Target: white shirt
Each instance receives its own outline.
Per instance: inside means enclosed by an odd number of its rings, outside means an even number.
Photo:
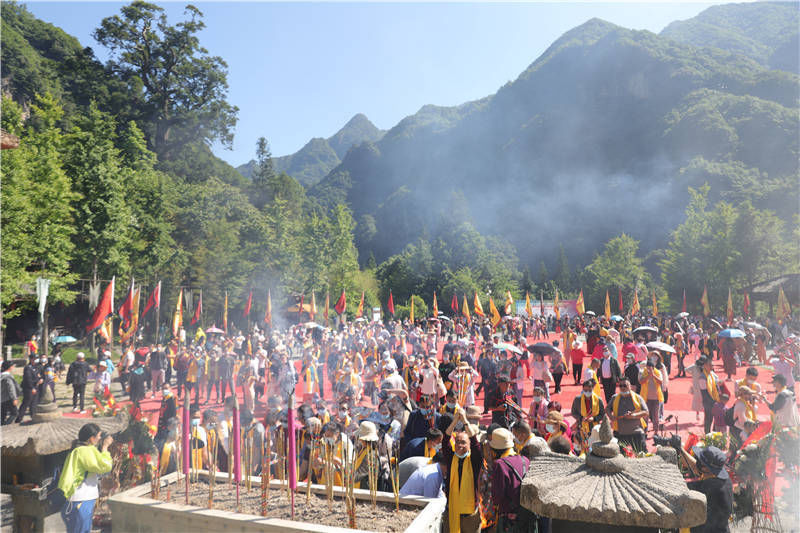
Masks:
[[[604,357],[601,364],[602,377],[605,379],[609,379],[612,377],[611,370],[611,356],[607,357]]]

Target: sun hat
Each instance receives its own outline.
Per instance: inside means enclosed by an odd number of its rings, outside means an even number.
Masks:
[[[360,423],[358,431],[358,439],[361,440],[370,442],[378,440],[377,431],[375,424],[369,421],[364,421]]]
[[[699,463],[706,467],[717,477],[721,479],[728,479],[729,475],[724,467],[727,459],[725,453],[715,446],[694,446],[692,449],[693,454]]]
[[[491,435],[490,446],[492,449],[499,450],[505,450],[513,447],[514,445],[513,435],[508,429],[500,427],[494,430]]]

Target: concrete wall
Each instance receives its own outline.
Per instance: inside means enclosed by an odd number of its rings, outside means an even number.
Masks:
[[[113,496],[108,501],[112,514],[113,530],[129,533],[161,533],[165,531],[201,533],[234,532],[248,533],[262,532],[367,533],[363,530],[355,530],[258,516],[157,501],[149,498],[150,484],[145,484]],[[444,500],[410,497],[400,499],[402,504],[420,507],[421,512],[408,528],[407,533],[437,533],[440,529],[445,506]],[[390,493],[378,492],[378,501],[394,503],[394,496]],[[357,489],[354,494],[358,500],[369,499],[369,491]],[[162,484],[174,484],[178,475],[174,473],[162,478]],[[312,485],[312,493],[324,494],[325,487],[321,485]],[[281,490],[280,482],[272,480],[270,484],[270,489]],[[220,483],[227,479],[227,473],[217,473]],[[260,478],[256,476],[253,480],[253,487],[260,487]],[[305,484],[299,483],[298,490],[301,494],[305,492]],[[341,489],[336,487],[336,496],[341,498]],[[201,477],[206,477],[207,473],[201,471]]]

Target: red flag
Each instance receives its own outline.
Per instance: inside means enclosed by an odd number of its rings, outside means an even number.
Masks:
[[[346,310],[346,294],[344,288],[340,297],[335,304],[334,308],[338,314],[343,315]]]
[[[121,319],[120,329],[126,330],[129,328],[131,319],[134,300],[134,282],[132,278],[129,291],[119,310],[119,315]]]
[[[248,316],[251,309],[252,301],[252,291],[250,291],[248,295],[248,297],[243,313],[243,317],[247,317]]]
[[[749,312],[750,302],[749,295],[746,291],[744,294],[743,307],[743,317],[746,317],[745,318],[749,316]]]
[[[451,310],[456,314],[458,314],[459,310],[459,305],[457,297],[458,296],[454,293],[451,300]]]
[[[271,325],[272,321],[272,313],[271,296],[271,292],[268,288],[268,294],[266,304],[266,308],[264,320],[265,323]]]
[[[623,300],[621,288],[619,290],[619,311],[621,315],[624,311]]]
[[[106,288],[99,304],[96,308],[90,321],[86,328],[88,333],[101,327],[106,318],[110,316],[113,312],[113,307],[114,285],[115,281],[113,277],[112,280]]]
[[[682,311],[682,312],[686,312],[686,291],[684,288],[683,292]]]
[[[388,311],[393,317],[395,313],[395,311],[392,292],[390,289],[390,292],[387,307]]]
[[[152,307],[159,308],[160,306],[161,281],[160,280],[149,296],[148,301],[144,310],[141,315],[142,319]]]
[[[202,292],[201,290],[199,299],[195,309],[195,312],[191,320],[190,324],[193,325],[199,322],[201,318],[202,312]]]

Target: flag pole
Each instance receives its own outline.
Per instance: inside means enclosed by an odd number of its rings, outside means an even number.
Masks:
[[[294,392],[291,392],[288,399],[287,416],[288,446],[288,483],[290,491],[291,511],[291,519],[294,520],[295,512],[296,467],[296,440],[294,414]]]

